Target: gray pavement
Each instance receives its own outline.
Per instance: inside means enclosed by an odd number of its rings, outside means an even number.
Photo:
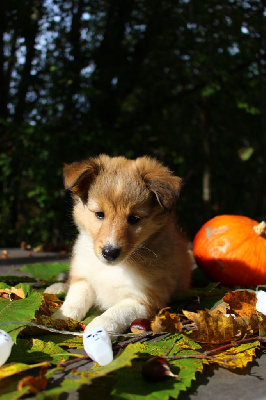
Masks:
[[[181,400],[258,400],[266,400],[266,345],[265,348],[257,352],[257,357],[254,362],[249,364],[247,368],[238,372],[232,372],[223,368],[205,367],[202,374],[198,373],[197,378],[193,383],[190,390],[181,394],[178,399]],[[37,253],[31,252],[31,256],[28,255],[29,252],[18,249],[8,249],[8,258],[4,259],[0,258],[0,275],[28,275],[25,273],[17,270],[24,265],[39,262],[47,263],[54,262],[68,262],[68,256],[57,253]],[[61,398],[65,400],[88,399],[88,393],[84,387],[78,392],[72,392],[64,394]],[[81,370],[88,369],[88,364],[81,361],[65,369],[66,375],[72,367]],[[2,253],[0,248],[0,255]]]

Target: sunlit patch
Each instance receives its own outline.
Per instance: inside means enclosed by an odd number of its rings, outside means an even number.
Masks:
[[[227,251],[230,245],[230,243],[228,239],[227,238],[224,238],[217,240],[211,251],[212,255],[212,257],[216,258],[217,256],[218,258],[221,253],[225,254]]]

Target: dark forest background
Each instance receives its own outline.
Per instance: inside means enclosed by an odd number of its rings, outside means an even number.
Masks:
[[[266,216],[266,2],[262,0],[204,0],[9,0],[0,2],[0,181],[1,203],[0,216],[1,246],[17,246],[23,240],[35,245],[40,243],[72,240],[74,232],[70,218],[71,201],[62,184],[62,164],[102,153],[135,157],[146,154],[156,157],[185,179],[185,186],[177,208],[180,222],[190,239],[207,219],[218,214],[242,214],[259,220]]]

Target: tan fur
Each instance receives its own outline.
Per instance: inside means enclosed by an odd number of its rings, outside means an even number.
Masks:
[[[79,234],[74,247],[70,270],[69,289],[65,302],[54,317],[61,318],[70,317],[79,320],[84,318],[89,308],[95,305],[106,311],[100,316],[96,318],[86,327],[101,326],[111,332],[123,332],[135,318],[150,318],[159,308],[165,306],[175,291],[189,289],[191,266],[185,243],[176,228],[173,210],[181,188],[181,179],[175,176],[165,167],[155,160],[148,157],[142,157],[135,160],[129,160],[123,157],[110,158],[104,154],[96,158],[70,164],[64,167],[65,187],[73,192],[74,200],[73,216],[79,230]],[[105,247],[120,248],[120,255],[114,260],[106,260],[102,254]],[[131,216],[140,218],[133,224],[127,218]],[[99,212],[104,214],[104,218],[98,219]],[[53,292],[53,286],[48,291]]]

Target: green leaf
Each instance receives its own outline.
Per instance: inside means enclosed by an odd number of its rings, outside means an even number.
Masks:
[[[239,158],[243,161],[248,161],[250,159],[254,152],[254,148],[252,147],[243,147],[238,150],[238,152]]]
[[[211,83],[203,88],[202,92],[202,96],[204,97],[208,97],[216,93],[221,90],[221,86],[219,84],[215,83]]]
[[[60,263],[56,262],[57,263],[48,264],[44,264],[38,263],[30,265],[25,265],[22,269],[21,267],[21,271],[30,273],[35,279],[47,281],[56,280],[57,276],[61,273],[67,271],[69,267],[69,264]]]
[[[23,372],[39,367],[43,366],[43,363],[39,363],[31,365],[30,365],[23,363],[9,363],[11,364],[6,364],[1,367],[0,370],[0,380],[14,375],[19,373]]]
[[[24,283],[20,283],[14,286],[16,288],[21,288],[23,291],[25,295],[25,297],[27,297],[33,294],[34,292],[35,294],[33,287],[31,285]]]
[[[193,359],[171,360],[169,363],[174,374],[179,375],[179,378],[172,378],[168,377],[159,382],[147,382],[142,375],[142,370],[145,360],[138,359],[134,361],[132,368],[124,368],[118,371],[116,375],[116,382],[112,394],[115,399],[142,400],[149,398],[149,400],[168,400],[170,397],[177,398],[180,392],[190,387],[192,382],[195,378],[196,372],[202,372],[205,360],[201,359]],[[151,356],[161,355],[165,354],[173,342],[178,341],[170,355],[193,354],[198,353],[194,350],[201,348],[198,344],[189,339],[185,338],[181,335],[176,334],[174,335],[168,335],[164,340],[157,342],[151,342],[143,344],[143,353],[139,353],[140,357],[148,354]]]
[[[79,389],[82,385],[87,384],[93,380],[97,378],[104,377],[109,374],[127,366],[131,366],[133,360],[143,348],[143,345],[139,343],[128,345],[126,349],[119,353],[119,355],[115,358],[113,362],[103,367],[101,367],[96,364],[91,370],[78,373],[73,373],[70,378],[66,378],[58,387],[48,390],[37,396],[37,399],[42,400],[40,399],[50,398],[54,396],[58,396],[63,393]],[[90,388],[88,388],[88,397],[89,395]]]
[[[16,381],[14,382],[13,382],[7,386],[3,387],[1,387],[0,392],[0,400],[16,400],[20,399],[27,393],[29,388],[27,387],[22,388],[21,392],[17,390],[17,381]]]
[[[43,299],[42,295],[36,292],[34,292],[27,297],[23,299],[11,301],[3,299],[0,299],[0,329],[2,329],[9,333],[15,343],[18,334],[25,326],[25,324],[9,324],[8,321],[22,321],[20,322],[31,321],[35,316],[35,311],[39,309]]]
[[[17,339],[17,344],[13,347],[11,355],[8,361],[14,363],[23,361],[25,363],[30,364],[42,362],[46,361],[52,363],[57,364],[68,359],[71,354],[66,352],[58,345],[51,341],[45,341],[38,339],[34,338],[29,340],[23,339]],[[52,335],[49,336],[52,337]]]
[[[97,364],[92,368],[92,372],[97,374],[97,376],[102,376],[119,369],[127,366],[127,367],[132,365],[132,360],[137,357],[139,352],[143,350],[143,346],[140,342],[135,344],[129,344],[126,348],[126,349],[119,353],[119,355],[109,364],[103,367],[98,366]]]
[[[237,104],[238,108],[241,109],[245,110],[248,114],[254,115],[258,115],[262,113],[261,112],[260,109],[254,106],[249,105],[247,102],[243,101],[239,101]]]
[[[79,349],[83,349],[83,337],[81,336],[67,335],[63,334],[53,335],[49,334],[51,335],[42,335],[38,337],[41,340],[46,341],[44,342],[50,341],[57,345],[61,347],[74,348]]]
[[[31,285],[24,283],[19,283],[13,287],[18,288],[16,289],[21,288],[23,290],[25,297],[26,297],[34,293],[34,291]],[[0,289],[6,289],[6,288],[10,289],[12,287],[5,282],[0,282]]]
[[[225,368],[232,369],[236,369],[245,368],[249,362],[252,362],[255,356],[257,350],[260,346],[260,341],[255,341],[253,342],[245,343],[235,347],[233,347],[223,352],[219,353],[213,357],[219,365]]]
[[[60,395],[64,393],[68,393],[72,391],[77,390],[83,385],[88,383],[91,381],[87,377],[75,375],[73,374],[71,378],[68,378],[64,379],[60,386],[50,389],[38,394],[35,398],[39,400],[48,399],[55,399],[59,398]],[[55,371],[56,373],[56,368]]]
[[[93,308],[89,310],[88,314],[87,314],[85,319],[83,321],[84,324],[87,325],[96,317],[99,316],[102,312],[96,309],[97,308]]]
[[[185,292],[177,293],[176,292],[170,305],[180,309],[182,309],[187,302],[195,297],[199,297],[200,299],[202,309],[206,308],[210,308],[228,292],[229,289],[224,287],[218,288],[218,283],[211,282],[206,286],[202,288],[194,288]]]
[[[33,278],[28,276],[24,276],[6,275],[1,275],[0,277],[0,281],[4,282],[5,284],[12,285],[17,284],[21,282],[33,282],[37,281]]]
[[[7,283],[3,282],[0,282],[0,289],[3,289],[10,288],[10,287]]]

